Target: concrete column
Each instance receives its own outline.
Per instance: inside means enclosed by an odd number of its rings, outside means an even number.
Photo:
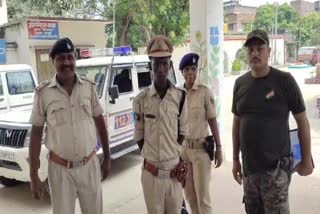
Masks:
[[[191,50],[197,53],[201,56],[199,82],[209,87],[214,95],[216,107],[218,123],[221,131],[222,115],[222,104],[221,100],[223,77],[223,47],[222,47],[224,39],[223,34],[223,0],[190,0],[190,18]]]

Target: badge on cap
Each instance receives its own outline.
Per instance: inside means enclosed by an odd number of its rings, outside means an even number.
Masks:
[[[66,43],[67,49],[71,50],[72,48],[70,44],[68,43]]]
[[[196,61],[195,57],[193,57],[192,62],[195,63],[196,63]]]

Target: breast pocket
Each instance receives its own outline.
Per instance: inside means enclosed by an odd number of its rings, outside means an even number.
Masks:
[[[149,139],[152,138],[152,134],[154,134],[156,130],[156,116],[154,114],[150,113],[146,113],[145,115],[144,113],[145,130],[145,137]]]
[[[85,100],[81,100],[80,105],[81,120],[82,119],[88,119],[93,117],[91,103],[89,99],[83,99]]]
[[[194,103],[191,107],[190,112],[191,110],[191,118],[189,118],[193,121],[197,121],[205,119],[204,116],[205,118],[205,110],[203,106],[202,106],[198,103]]]
[[[48,116],[47,114],[48,119],[47,119],[49,124],[50,124],[53,126],[59,126],[65,123],[66,123],[67,111],[65,104],[62,102],[53,102],[48,108]]]
[[[169,105],[167,108],[167,115],[168,119],[170,122],[171,128],[173,128],[175,130],[179,129],[178,128],[178,121],[179,111],[177,107],[175,106]]]

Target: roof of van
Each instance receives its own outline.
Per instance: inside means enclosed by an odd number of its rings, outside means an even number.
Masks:
[[[112,63],[112,56],[106,56],[104,57],[98,57],[85,59],[77,60],[76,64],[78,68],[79,67],[92,66],[107,65]],[[114,59],[113,64],[126,64],[134,62],[135,63],[144,63],[149,62],[149,58],[148,55],[130,55],[128,56],[114,56]]]
[[[0,65],[0,72],[7,71],[12,71],[27,70],[32,70],[32,67],[26,64],[7,64],[5,65]]]

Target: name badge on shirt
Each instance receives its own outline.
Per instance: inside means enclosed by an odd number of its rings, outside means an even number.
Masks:
[[[276,95],[275,94],[275,93],[273,89],[266,94],[266,99],[269,100]]]
[[[155,119],[156,118],[155,115],[147,114],[145,116],[146,118]]]

